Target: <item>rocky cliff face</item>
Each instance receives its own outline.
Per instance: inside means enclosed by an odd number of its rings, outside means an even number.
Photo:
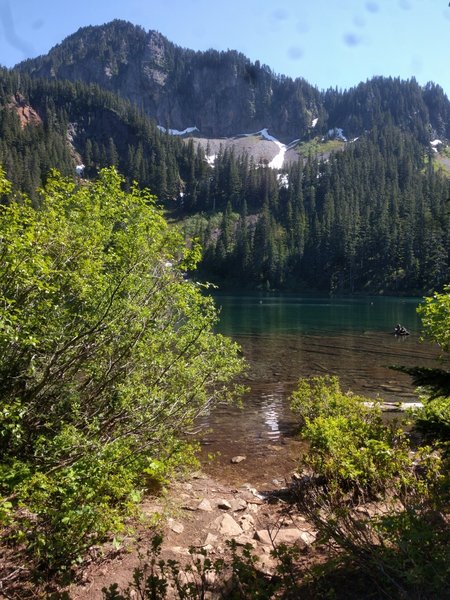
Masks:
[[[378,77],[343,92],[332,90],[321,92],[304,80],[275,75],[267,66],[254,63],[236,51],[219,52],[215,51],[196,52],[178,47],[156,31],[148,31],[123,21],[114,21],[102,26],[83,28],[52,49],[47,55],[21,63],[15,68],[37,77],[64,79],[96,84],[134,102],[161,126],[179,130],[196,126],[203,137],[229,137],[268,128],[273,135],[284,142],[325,134],[331,129],[343,128],[347,137],[355,137],[376,126],[384,126],[386,121],[410,131],[426,145],[433,137],[450,138],[450,104],[442,89],[433,83],[421,88],[415,80],[401,81],[397,79]]]
[[[52,49],[48,55],[21,63],[17,68],[35,76],[93,83],[133,101],[161,125],[180,130],[195,125],[204,136],[228,136],[268,128],[281,139],[291,140],[304,134],[310,126],[313,118],[320,117],[323,111],[319,92],[305,81],[277,77],[267,67],[252,63],[243,55],[233,51],[223,52],[210,51],[202,53],[179,48],[155,31],[146,32],[141,28],[122,21],[115,21],[104,26],[83,28]]]
[[[34,108],[27,103],[24,97],[21,94],[17,93],[11,97],[11,102],[7,106],[8,108],[13,110],[17,113],[22,129],[29,125],[33,125],[37,126],[42,124],[42,120],[40,116]]]

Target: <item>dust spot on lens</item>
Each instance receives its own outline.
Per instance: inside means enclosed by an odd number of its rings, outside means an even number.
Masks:
[[[399,7],[404,10],[409,10],[412,8],[411,3],[409,0],[399,0],[398,5],[399,3]]]
[[[272,14],[272,18],[277,21],[283,21],[287,20],[289,16],[287,11],[283,9],[276,9]]]
[[[44,25],[44,20],[40,18],[38,19],[36,19],[32,24],[32,28],[36,30],[37,30],[41,29]]]
[[[379,8],[379,6],[377,2],[372,1],[368,1],[365,5],[368,12],[374,13],[378,12]]]
[[[288,49],[288,55],[290,59],[297,60],[303,57],[304,52],[302,48],[298,46],[293,46]]]
[[[350,47],[354,47],[360,44],[361,42],[361,38],[357,35],[354,33],[348,33],[344,35],[344,41],[346,45]]]

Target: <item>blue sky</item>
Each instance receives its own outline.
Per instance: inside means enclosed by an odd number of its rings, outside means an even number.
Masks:
[[[23,59],[45,53],[81,26],[102,24],[116,18],[128,20],[145,28],[158,30],[174,43],[196,50],[214,48],[219,50],[236,49],[254,61],[259,60],[278,74],[304,78],[321,89],[329,87],[348,88],[375,75],[398,76],[405,79],[414,75],[421,85],[431,80],[441,85],[450,98],[450,8],[448,0],[71,0],[0,0],[0,64],[10,67]]]

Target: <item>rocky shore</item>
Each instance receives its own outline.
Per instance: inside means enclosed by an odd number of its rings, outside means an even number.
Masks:
[[[187,480],[173,483],[161,497],[148,497],[141,507],[145,517],[134,540],[124,541],[119,549],[106,553],[104,559],[97,558],[83,571],[81,583],[72,586],[67,590],[73,600],[99,600],[103,598],[102,589],[116,583],[123,588],[131,582],[134,569],[140,565],[149,547],[153,530],[151,524],[157,516],[164,536],[160,556],[162,560],[175,559],[182,567],[192,562],[196,552],[206,551],[210,559],[226,558],[229,552],[226,540],[234,540],[238,547],[251,546],[253,554],[258,557],[257,568],[262,574],[271,575],[275,570],[276,563],[270,554],[272,549],[282,543],[291,545],[295,543],[306,557],[316,537],[315,532],[301,515],[289,512],[282,496],[287,490],[280,481],[271,492],[262,492],[247,483],[237,487],[225,485],[200,472],[194,474]]]

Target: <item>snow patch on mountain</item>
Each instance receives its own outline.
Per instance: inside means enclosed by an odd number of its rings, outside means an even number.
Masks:
[[[263,138],[269,141],[273,141],[274,142],[279,143],[278,141],[274,136],[270,135],[267,128],[263,128],[262,130],[258,132]]]
[[[283,166],[285,155],[288,148],[285,144],[283,144],[268,132],[268,128],[264,128],[257,132],[245,134],[242,134],[238,137],[249,137],[259,135],[265,140],[275,143],[279,150],[278,154],[269,162],[268,167],[275,169],[281,169]]]
[[[438,147],[443,145],[443,143],[441,140],[437,139],[430,141],[430,143],[433,152],[438,153],[439,150]]]
[[[286,150],[287,150],[286,145],[282,144],[281,142],[275,141],[274,143],[277,145],[279,149],[279,153],[270,162],[268,166],[271,168],[276,169],[281,169],[283,166]]]
[[[197,131],[198,133],[199,129],[195,126],[191,127],[189,127],[181,131],[180,130],[172,129],[168,129],[162,126],[158,125],[158,129],[164,133],[168,133],[171,135],[177,136],[181,136],[196,132]]]
[[[280,189],[281,187],[285,188],[289,188],[289,178],[287,173],[280,173],[277,175],[277,179]]]
[[[287,152],[287,146],[279,141],[274,136],[270,135],[267,128],[263,128],[259,133],[263,138],[276,144],[279,149],[278,154],[270,162],[268,166],[274,169],[281,169],[283,166],[286,150]]]
[[[434,139],[436,140],[430,141],[430,145],[434,147],[440,145],[444,143],[440,140],[438,139]]]

